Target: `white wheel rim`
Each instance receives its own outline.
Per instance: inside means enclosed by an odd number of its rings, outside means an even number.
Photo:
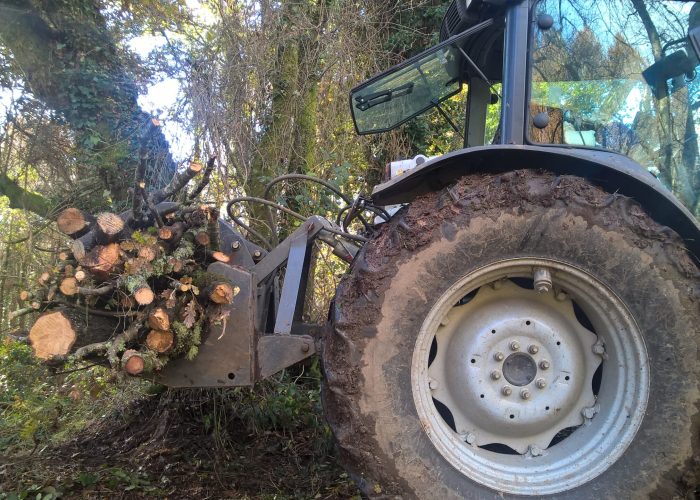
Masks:
[[[583,270],[562,262],[531,258],[495,262],[460,279],[438,299],[423,323],[414,350],[411,373],[414,402],[424,430],[440,454],[466,477],[495,490],[522,495],[552,494],[575,488],[600,475],[619,458],[636,434],[645,411],[649,388],[649,368],[644,341],[629,311],[608,287]],[[533,278],[536,272],[544,291],[527,290],[513,283],[509,278]],[[574,301],[585,314],[596,334],[584,327],[574,311]],[[593,377],[602,361],[603,366],[597,397],[593,391]],[[437,353],[429,359],[434,339],[437,344]],[[466,305],[454,306],[465,297],[470,299]],[[546,285],[549,275],[554,286]],[[454,429],[448,422],[452,416]]]

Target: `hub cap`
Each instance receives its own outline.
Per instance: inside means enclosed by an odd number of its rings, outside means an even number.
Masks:
[[[519,259],[491,265],[459,281],[440,298],[423,324],[413,357],[412,374],[414,399],[419,416],[438,451],[455,467],[475,481],[495,489],[516,494],[537,495],[565,491],[595,478],[617,459],[634,437],[643,416],[648,394],[648,363],[641,335],[624,305],[600,281],[568,264],[537,259]]]

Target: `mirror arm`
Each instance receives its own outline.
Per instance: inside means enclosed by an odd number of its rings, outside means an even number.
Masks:
[[[431,99],[431,103],[439,112],[442,116],[448,123],[458,135],[460,137],[464,140],[464,135],[453,121],[449,116],[444,110],[440,104],[439,100],[435,98]]]
[[[452,45],[457,48],[468,64],[476,73],[479,78],[487,84],[491,91],[493,93],[499,96],[499,99],[503,97],[500,94],[495,88],[491,81],[490,81],[476,64],[469,56],[463,48],[458,44],[456,43]]]

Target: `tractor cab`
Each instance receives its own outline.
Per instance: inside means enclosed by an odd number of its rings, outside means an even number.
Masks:
[[[680,1],[620,0],[601,2],[590,0],[543,0],[532,2],[502,2],[458,0],[451,4],[444,19],[439,44],[354,88],[350,96],[351,111],[358,134],[371,134],[392,130],[436,107],[467,148],[487,144],[517,144],[602,150],[623,154],[662,181],[692,211],[698,207],[698,142],[696,130],[700,124],[700,79],[697,74],[700,46],[700,4]],[[465,117],[447,113],[446,101],[466,98]]]

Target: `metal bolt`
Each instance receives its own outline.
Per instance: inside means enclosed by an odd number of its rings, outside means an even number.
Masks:
[[[545,360],[541,360],[539,364],[540,369],[545,370],[549,369],[550,368],[550,364],[549,361]]]
[[[471,445],[472,444],[476,441],[476,436],[472,433],[467,433],[465,440],[467,443]]]
[[[514,351],[518,351],[520,349],[520,345],[518,341],[512,341],[510,344],[510,349]]]
[[[537,354],[539,350],[538,346],[534,345],[530,345],[528,348],[528,352],[531,354]]]
[[[257,250],[253,253],[253,256],[255,259],[259,259],[262,255],[261,251]]]
[[[536,380],[536,386],[540,389],[542,389],[546,387],[546,381],[542,378]]]
[[[504,386],[501,391],[504,396],[510,396],[512,393],[512,389],[508,386]]]
[[[435,380],[430,380],[429,383],[429,388],[432,390],[436,390],[439,386],[438,382]]]
[[[449,316],[445,316],[440,322],[440,326],[446,326],[450,323],[450,319]]]
[[[497,361],[503,361],[505,357],[503,353],[501,352],[496,352],[494,355],[494,359]]]
[[[503,280],[498,280],[493,282],[492,281],[491,285],[494,290],[499,290],[503,285]]]
[[[520,397],[525,400],[529,399],[531,395],[530,391],[526,389],[522,389],[520,393]]]
[[[603,343],[599,340],[592,346],[592,352],[597,355],[601,355],[601,356],[605,354],[605,348]]]
[[[535,268],[534,275],[534,288],[540,293],[547,293],[551,290],[552,286],[552,280],[551,275],[548,269],[544,268]]]
[[[540,448],[535,445],[530,445],[528,450],[530,455],[534,457],[540,456],[544,453],[543,452]]]
[[[240,247],[240,242],[238,241],[234,241],[231,246],[233,250],[238,250]]]
[[[592,419],[600,410],[600,408],[599,404],[595,404],[594,406],[590,407],[583,408],[581,411],[583,417],[588,420]]]
[[[499,371],[495,370],[491,372],[491,378],[494,380],[498,380],[501,378],[501,374]]]
[[[307,352],[310,350],[310,345],[307,343],[303,343],[301,346],[301,348],[302,352],[306,353]]]
[[[567,293],[563,291],[558,291],[560,292],[557,292],[555,297],[557,301],[564,301],[568,299],[568,297]]]

